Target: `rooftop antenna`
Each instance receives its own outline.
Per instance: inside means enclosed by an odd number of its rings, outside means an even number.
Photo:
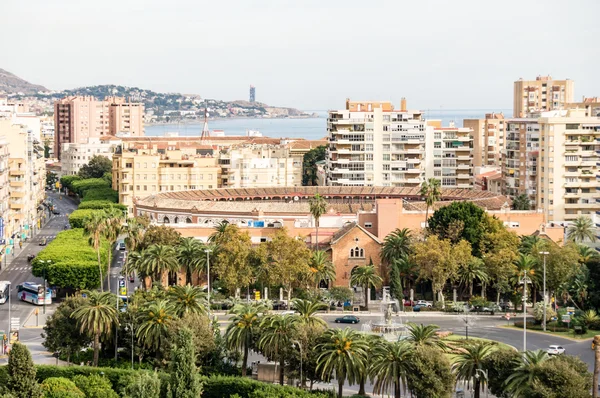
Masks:
[[[209,138],[210,136],[210,132],[208,128],[208,110],[205,101],[204,118],[204,122],[203,129],[201,135],[201,141],[203,141]]]

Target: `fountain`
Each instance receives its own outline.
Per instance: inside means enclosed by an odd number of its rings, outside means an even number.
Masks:
[[[378,322],[365,324],[364,332],[370,332],[379,334],[388,340],[395,340],[400,339],[405,335],[406,329],[400,317],[393,319],[394,305],[397,310],[401,308],[398,300],[390,298],[389,290],[384,288],[383,297],[381,304],[381,309],[383,313],[383,319]]]

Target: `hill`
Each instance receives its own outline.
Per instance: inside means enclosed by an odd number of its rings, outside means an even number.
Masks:
[[[0,93],[15,94],[13,93],[35,94],[39,92],[44,92],[48,91],[44,86],[32,84],[5,70],[0,69]]]

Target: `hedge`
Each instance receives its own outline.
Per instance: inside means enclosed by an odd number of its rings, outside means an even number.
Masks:
[[[81,210],[87,209],[104,210],[115,208],[122,211],[126,211],[127,207],[124,205],[116,203],[106,200],[89,200],[81,203],[77,208]]]
[[[72,190],[72,184],[77,181],[81,180],[81,177],[77,175],[68,175],[60,178],[60,182],[62,186],[62,187],[66,187],[67,189]]]
[[[90,217],[93,213],[103,214],[104,212],[103,210],[85,209],[79,209],[72,212],[69,216],[69,222],[72,228],[85,228],[85,222],[86,218]]]
[[[99,272],[96,252],[89,244],[88,237],[84,236],[83,229],[76,228],[60,232],[53,241],[40,252],[32,262],[32,272],[35,277],[43,277],[44,265],[39,261],[52,261],[46,268],[46,276],[50,285],[62,288],[87,289],[93,289],[100,286]],[[103,239],[101,245],[100,252],[103,265],[103,275],[106,275],[107,265],[107,255],[109,243]]]
[[[109,188],[110,184],[106,180],[102,178],[89,178],[91,179],[86,179],[75,181],[71,184],[74,192],[80,196],[85,196],[86,191],[91,190],[95,190],[105,188]]]
[[[568,332],[573,330],[573,328],[568,328],[562,325],[560,325],[555,322],[548,322],[547,325],[547,330],[552,332],[556,331],[557,332]],[[543,331],[543,326],[540,324],[535,324],[531,322],[527,322],[527,329]],[[514,326],[519,328],[523,328],[523,321],[515,321]]]
[[[109,201],[114,203],[118,203],[118,192],[108,187],[103,187],[105,188],[100,188],[86,191],[81,200],[83,202],[100,200]]]
[[[203,398],[218,398],[227,397],[236,394],[241,398],[251,398],[251,394],[256,391],[260,391],[264,397],[299,398],[328,398],[336,396],[332,393],[323,392],[312,392],[298,389],[293,387],[268,384],[251,379],[239,377],[225,376],[210,376],[202,379],[203,383]]]

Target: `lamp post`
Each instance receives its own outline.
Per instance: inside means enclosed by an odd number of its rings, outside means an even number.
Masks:
[[[527,271],[524,271],[523,286],[524,284],[523,303],[523,328],[524,332],[523,337],[523,350],[525,353],[526,349],[526,321],[527,313],[526,309],[527,293],[527,282],[528,280],[527,275]]]
[[[544,302],[543,313],[543,331],[546,331],[547,315],[547,303],[546,282],[546,256],[550,253],[546,251],[542,252],[539,252],[539,254],[543,255],[543,291],[544,299],[543,304]]]
[[[206,252],[207,260],[207,300],[208,310],[209,316],[211,311],[210,302],[211,285],[210,284],[210,254],[212,251],[212,249],[208,248],[207,247],[204,251]]]
[[[131,331],[131,368],[133,371],[134,367],[134,331],[133,324],[129,323],[127,323],[125,329],[127,331],[128,331],[130,327]]]
[[[300,351],[300,388],[304,387],[303,386],[303,352],[301,343],[297,340],[293,340],[292,343],[292,348],[296,345],[297,345]]]
[[[46,314],[46,296],[47,292],[46,281],[46,269],[47,265],[51,263],[51,260],[40,260],[39,262],[44,265],[43,266],[43,277],[44,281],[43,298],[43,314]]]

